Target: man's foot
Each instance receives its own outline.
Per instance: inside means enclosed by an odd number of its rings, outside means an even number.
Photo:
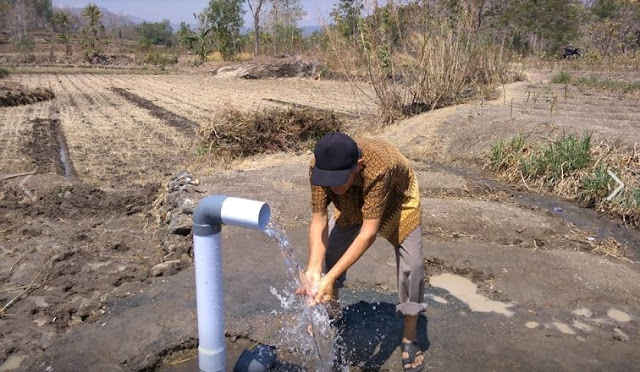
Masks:
[[[402,360],[403,371],[408,372],[418,372],[422,371],[423,367],[424,360],[424,356],[422,352],[418,346],[413,342],[401,342]]]

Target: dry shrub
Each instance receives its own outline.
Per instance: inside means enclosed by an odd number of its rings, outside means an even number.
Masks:
[[[361,23],[358,34],[351,38],[346,38],[337,29],[327,30],[333,57],[329,62],[354,83],[364,79],[373,85],[376,97],[370,97],[379,105],[382,122],[389,123],[405,115],[413,115],[475,97],[492,95],[499,84],[509,79],[508,66],[510,57],[504,48],[469,27],[469,23],[462,19],[454,21],[447,17],[435,15],[428,5],[398,6],[390,3],[384,7],[378,8]]]
[[[342,128],[341,122],[335,113],[323,110],[301,109],[277,109],[273,108],[247,113],[232,109],[228,109],[219,114],[216,124],[200,129],[200,135],[201,141],[197,151],[199,156],[212,157],[219,159],[230,159],[266,153],[273,153],[287,151],[299,151],[311,148],[320,137],[329,132],[338,131]]]
[[[606,258],[611,257],[629,262],[634,262],[626,257],[626,249],[618,242],[615,239],[611,238],[604,240],[599,239],[595,236],[593,236],[582,230],[573,230],[564,236],[565,239],[582,244],[575,250],[590,252],[591,253],[597,254]]]

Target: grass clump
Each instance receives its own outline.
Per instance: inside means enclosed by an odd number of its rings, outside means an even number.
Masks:
[[[620,92],[627,93],[635,93],[640,91],[640,82],[634,81],[622,81],[604,78],[600,78],[596,76],[590,76],[588,77],[584,77],[578,78],[575,82],[575,84],[591,88],[601,89]]]
[[[8,77],[10,74],[9,70],[3,67],[0,67],[0,79],[3,78]]]
[[[564,177],[572,172],[585,168],[591,162],[591,136],[587,134],[580,136],[572,134],[564,135],[540,146],[528,146],[524,135],[515,136],[510,141],[497,143],[492,147],[489,159],[489,164],[492,169],[502,171],[515,171],[518,178],[534,181],[538,181],[551,186],[561,181]]]
[[[557,84],[566,84],[570,83],[572,79],[570,74],[569,73],[565,71],[561,71],[561,72],[555,75],[551,78],[551,82]]]
[[[144,63],[159,66],[174,65],[178,63],[178,57],[174,55],[163,54],[156,52],[150,52],[145,56]]]
[[[529,191],[549,192],[560,197],[575,201],[586,207],[592,208],[615,217],[621,218],[630,225],[640,227],[640,180],[636,174],[640,168],[640,154],[635,148],[631,150],[611,147],[603,143],[593,146],[591,134],[563,134],[562,136],[540,143],[528,143],[523,135],[516,136],[511,139],[494,144],[489,152],[487,162],[488,166],[506,180],[523,184]],[[618,185],[608,173],[613,172],[626,186],[616,197],[609,201],[605,200]]]
[[[605,167],[601,165],[596,168],[581,180],[580,191],[578,197],[585,206],[593,208],[610,193],[613,188],[615,183],[608,173]]]
[[[246,113],[233,109],[226,110],[218,120],[218,124],[200,129],[200,143],[197,149],[198,156],[208,156],[218,159],[231,159],[255,155],[291,151],[299,151],[311,149],[317,140],[327,133],[341,130],[342,124],[337,115],[329,110],[293,109],[267,109],[250,113]]]

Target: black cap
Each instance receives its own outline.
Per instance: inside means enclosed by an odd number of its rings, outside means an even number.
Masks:
[[[356,167],[360,155],[358,147],[355,141],[350,137],[345,134],[339,132],[335,132],[324,135],[317,143],[314,150],[315,160],[315,165],[311,173],[311,184],[319,186],[336,187],[343,185],[347,182],[353,169]]]

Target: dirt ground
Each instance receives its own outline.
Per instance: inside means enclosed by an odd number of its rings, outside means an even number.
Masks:
[[[549,73],[531,72],[528,81],[506,85],[499,100],[454,106],[421,115],[384,129],[362,126],[375,111],[366,87],[359,91],[347,83],[304,79],[251,80],[200,74],[176,75],[17,75],[11,79],[29,87],[51,87],[55,99],[24,106],[0,108],[0,278],[0,316],[0,371],[27,370],[195,370],[193,354],[196,339],[191,238],[189,234],[189,206],[207,194],[225,194],[270,202],[274,222],[285,232],[304,263],[309,201],[307,167],[311,154],[280,154],[244,159],[223,170],[193,163],[197,127],[214,122],[218,110],[231,106],[245,111],[291,103],[329,109],[360,119],[350,129],[355,135],[383,137],[398,146],[412,161],[420,182],[423,212],[425,265],[431,285],[426,292],[430,307],[420,324],[419,342],[427,354],[427,370],[631,370],[640,363],[640,273],[638,269],[640,234],[604,217],[561,200],[530,194],[496,181],[482,169],[481,158],[494,142],[523,132],[540,139],[566,131],[593,131],[596,138],[631,145],[640,142],[639,101],[616,95],[549,84]],[[280,361],[273,370],[313,370],[313,363],[283,336],[288,314],[268,288],[284,290],[290,285],[286,269],[274,243],[263,234],[224,227],[225,299],[229,366],[244,348],[259,342],[277,347]],[[340,341],[348,351],[344,363],[351,370],[399,370],[398,336],[402,325],[394,315],[395,281],[393,250],[380,239],[351,270],[343,298],[346,320]],[[604,257],[592,251],[610,238],[620,243],[627,256],[624,260]],[[183,168],[191,171],[191,178],[174,178]],[[558,97],[552,113],[549,105]]]

